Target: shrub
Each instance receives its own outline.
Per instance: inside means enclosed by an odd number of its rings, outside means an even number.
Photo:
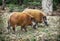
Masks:
[[[53,10],[56,10],[57,9],[57,5],[58,5],[60,1],[58,0],[53,0]]]
[[[42,4],[39,2],[29,2],[30,5],[36,6],[40,6]]]

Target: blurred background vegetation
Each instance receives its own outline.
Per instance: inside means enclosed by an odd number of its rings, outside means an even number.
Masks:
[[[37,7],[41,6],[41,0],[22,0],[20,3],[20,0],[6,0],[6,5],[10,10],[11,11],[15,10],[16,9],[18,10],[16,11],[21,11],[25,8],[28,7],[32,8],[33,7]],[[0,0],[0,5],[2,5],[2,0]]]
[[[22,0],[20,3],[20,0],[6,0],[6,7],[7,5],[10,9],[10,11],[12,11],[16,8],[13,8],[16,7],[21,10],[17,10],[19,11],[22,10],[26,7],[28,7],[28,6],[32,8],[32,7],[36,7],[41,8],[41,4],[42,0]],[[56,10],[58,5],[59,5],[60,1],[60,0],[53,0],[53,10]],[[2,0],[0,0],[0,5],[2,5]]]

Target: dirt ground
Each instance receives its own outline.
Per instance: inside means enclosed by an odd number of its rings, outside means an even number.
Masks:
[[[28,32],[24,32],[20,30],[20,26],[16,27],[16,33],[14,35],[12,31],[8,34],[7,33],[7,28],[6,30],[7,25],[7,21],[10,13],[8,12],[7,14],[7,12],[3,14],[2,16],[3,18],[1,19],[5,21],[3,21],[4,25],[2,29],[3,31],[2,30],[3,34],[0,36],[5,37],[5,39],[4,37],[5,41],[60,41],[59,35],[60,35],[59,31],[60,33],[60,16],[47,16],[49,26],[45,26],[45,24],[43,23],[39,23],[39,24],[36,30],[35,30],[30,26],[27,27]],[[12,30],[12,29],[11,28],[11,30]]]
[[[48,24],[49,24],[49,26],[45,26],[45,24],[44,23],[39,23],[39,24],[36,30],[33,29],[31,26],[29,26],[27,27],[28,32],[24,32],[20,30],[20,26],[16,27],[16,33],[14,35],[12,31],[8,35],[6,26],[7,27],[7,21],[8,21],[8,18],[10,13],[9,10],[5,10],[4,12],[3,10],[0,10],[0,26],[2,29],[0,30],[2,32],[2,34],[0,34],[0,41],[3,41],[4,40],[4,41],[60,41],[60,16],[59,15],[60,15],[60,10],[58,9],[57,11],[53,11],[53,13],[52,16],[47,16],[47,19],[48,19]],[[55,15],[54,17],[53,15]],[[1,21],[3,21],[1,22]],[[3,23],[2,23],[3,22]],[[11,30],[12,30],[12,29]]]

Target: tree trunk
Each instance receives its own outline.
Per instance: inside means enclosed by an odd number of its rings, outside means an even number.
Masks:
[[[53,7],[52,8],[53,4],[53,2],[52,4],[53,0],[42,0],[42,10],[48,15],[52,15]]]
[[[2,10],[4,10],[6,5],[6,0],[2,0]]]

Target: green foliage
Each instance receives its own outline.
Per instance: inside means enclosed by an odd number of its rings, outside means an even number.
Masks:
[[[36,5],[41,5],[42,0],[23,0],[23,4],[24,4],[28,5],[26,4],[30,5],[28,4],[33,5],[35,6]],[[6,0],[6,4],[18,4],[18,0]],[[53,0],[53,6],[54,10],[58,8],[56,7],[60,2],[60,0]],[[2,4],[2,0],[0,0],[0,6]]]
[[[16,4],[18,3],[18,0],[12,0],[11,3]]]
[[[41,0],[23,0],[23,4],[27,4],[25,5],[29,4],[33,5],[37,5],[41,3]],[[18,0],[11,0],[13,1],[9,0],[6,0],[6,3],[9,4],[18,4]],[[2,2],[1,0],[0,4]]]
[[[14,9],[14,5],[10,4],[8,6],[10,10],[11,13]]]
[[[39,2],[29,2],[30,5],[36,6],[40,6],[42,4]]]
[[[23,4],[22,6],[18,6],[18,11],[22,11],[26,8],[25,7]]]
[[[13,4],[9,4],[7,5],[10,10],[10,12],[15,11],[23,11],[24,8],[25,10],[25,5],[20,6],[18,5]]]
[[[8,5],[11,1],[12,0],[6,0],[6,2]]]
[[[34,0],[37,2],[41,2],[43,0]]]
[[[57,8],[58,3],[59,5],[60,0],[53,0],[53,10],[56,10]]]
[[[30,0],[24,0],[23,2],[24,4],[28,4],[28,1]]]
[[[11,0],[13,1],[9,0],[6,0],[6,4],[18,4],[18,0]]]
[[[0,5],[2,5],[2,0],[0,0]]]

